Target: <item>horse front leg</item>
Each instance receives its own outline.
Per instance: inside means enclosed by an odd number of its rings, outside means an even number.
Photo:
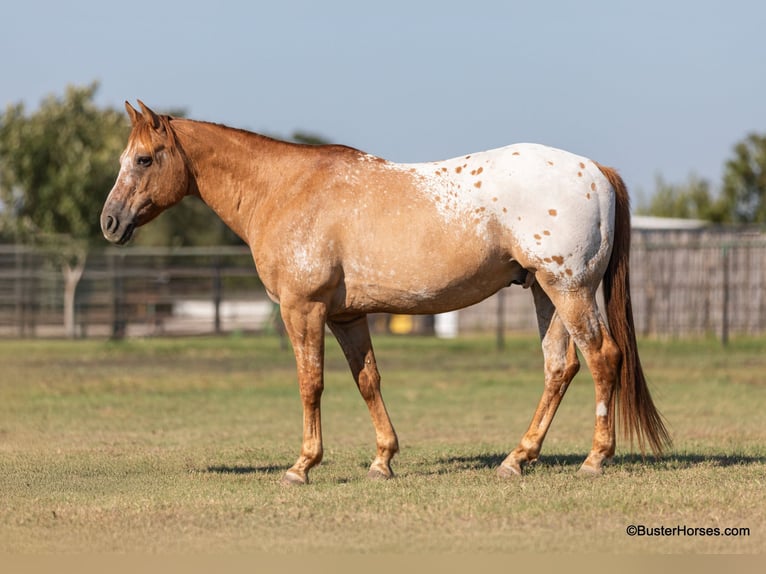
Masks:
[[[383,400],[380,388],[380,376],[377,368],[366,316],[361,316],[345,322],[329,321],[328,324],[343,350],[358,388],[369,410],[376,435],[377,453],[368,473],[368,478],[385,479],[393,477],[390,461],[398,450],[398,439]]]
[[[285,473],[282,482],[286,484],[307,484],[309,480],[308,471],[322,461],[323,452],[320,403],[324,386],[323,377],[324,355],[324,329],[326,317],[326,309],[323,303],[307,302],[299,304],[281,304],[281,312],[287,333],[294,349],[300,393],[303,407],[303,440],[300,456],[294,465]]]

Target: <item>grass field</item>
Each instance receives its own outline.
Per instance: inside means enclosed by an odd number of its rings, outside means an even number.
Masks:
[[[590,446],[594,410],[592,381],[585,367],[574,381],[552,427],[541,458],[522,479],[502,482],[493,469],[518,442],[535,408],[542,386],[542,359],[538,341],[531,337],[510,338],[507,351],[498,354],[490,337],[439,341],[427,338],[378,337],[376,344],[385,397],[403,448],[394,461],[395,479],[386,483],[365,480],[374,451],[374,435],[365,405],[356,391],[336,343],[328,341],[327,381],[323,404],[325,458],[307,487],[290,488],[279,485],[281,474],[294,462],[301,444],[301,411],[292,357],[274,338],[233,337],[229,338],[132,340],[121,343],[97,341],[0,341],[0,551],[4,553],[173,553],[292,552],[361,553],[470,552],[752,553],[766,550],[766,339],[734,340],[726,350],[715,341],[641,342],[642,357],[656,400],[674,435],[675,447],[664,460],[641,459],[624,442],[603,476],[592,480],[575,475]],[[627,526],[685,528],[673,535],[627,536]],[[691,528],[719,528],[722,536],[691,534]],[[723,536],[725,528],[749,528],[749,536]]]

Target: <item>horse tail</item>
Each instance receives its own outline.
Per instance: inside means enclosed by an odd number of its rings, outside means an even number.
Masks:
[[[642,454],[647,440],[655,455],[660,455],[672,442],[662,417],[652,400],[638,355],[629,283],[629,255],[631,238],[630,202],[626,186],[620,175],[613,169],[599,165],[601,171],[614,189],[616,198],[614,243],[610,259],[602,283],[607,317],[611,334],[622,354],[619,381],[613,397],[617,403],[622,435],[632,443],[635,435]]]

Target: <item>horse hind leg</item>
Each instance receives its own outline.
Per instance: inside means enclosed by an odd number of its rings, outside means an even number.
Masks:
[[[345,322],[328,321],[328,325],[338,341],[345,355],[357,386],[369,410],[376,435],[377,453],[368,473],[368,478],[381,479],[392,478],[391,460],[398,450],[398,439],[385,406],[380,389],[380,376],[377,368],[366,316],[361,316]]]
[[[577,373],[580,365],[574,343],[555,310],[551,301],[538,284],[532,286],[542,343],[545,365],[545,380],[543,393],[528,429],[517,446],[506,458],[497,470],[498,476],[505,478],[522,475],[522,465],[537,460],[544,440],[560,403],[571,381]]]
[[[591,373],[595,387],[595,400],[596,404],[594,432],[591,450],[580,468],[581,474],[601,474],[603,463],[614,456],[615,448],[615,423],[616,391],[622,355],[617,345],[611,336],[599,313],[593,291],[558,293],[555,300],[557,311],[563,323],[583,355]]]

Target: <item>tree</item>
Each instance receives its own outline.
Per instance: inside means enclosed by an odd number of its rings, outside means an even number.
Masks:
[[[28,114],[22,102],[8,107],[0,116],[0,198],[5,206],[1,214],[19,241],[30,241],[50,249],[61,266],[64,277],[64,320],[66,333],[71,337],[75,335],[74,312],[75,291],[83,272],[89,247],[93,242],[102,240],[99,217],[104,198],[114,182],[119,168],[117,160],[127,140],[129,125],[122,111],[98,108],[93,100],[99,85],[95,83],[84,87],[69,86],[62,97],[50,96],[43,101],[36,112]]]
[[[648,204],[639,206],[636,211],[643,215],[652,215],[660,217],[668,217],[698,219],[720,222],[724,216],[720,201],[713,196],[709,182],[693,174],[691,174],[685,184],[671,184],[667,182],[660,176],[656,177],[656,189]]]
[[[736,144],[734,148],[734,157],[728,160],[725,165],[723,184],[723,198],[725,202],[727,221],[742,223],[766,223],[766,135],[751,133],[742,141]]]

